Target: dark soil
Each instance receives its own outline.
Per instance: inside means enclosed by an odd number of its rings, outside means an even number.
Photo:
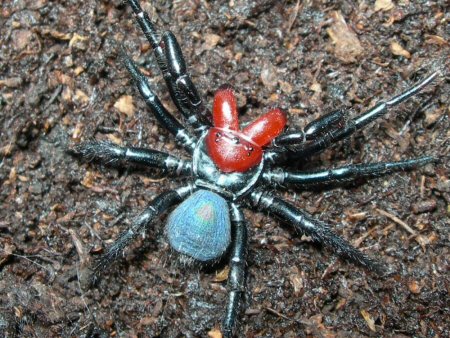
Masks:
[[[247,296],[238,335],[244,337],[353,337],[357,336],[390,337],[449,337],[449,241],[450,203],[449,10],[447,1],[402,1],[393,8],[374,11],[374,2],[328,1],[189,1],[143,3],[159,27],[172,30],[180,40],[194,80],[210,107],[215,89],[228,82],[237,89],[243,121],[250,121],[275,104],[288,110],[290,126],[298,129],[315,118],[337,108],[347,109],[350,117],[399,92],[436,70],[442,74],[427,89],[354,136],[298,166],[309,169],[359,163],[405,159],[428,154],[440,160],[418,170],[326,189],[282,191],[283,197],[327,223],[366,253],[385,263],[394,272],[384,277],[337,258],[330,250],[312,244],[269,216],[246,211],[249,227]],[[107,139],[127,145],[143,145],[187,157],[166,131],[150,116],[117,55],[120,42],[147,73],[165,105],[173,108],[146,41],[136,25],[129,8],[120,1],[89,1],[7,0],[2,2],[0,28],[0,185],[0,337],[69,337],[106,336],[137,337],[220,336],[218,330],[226,301],[226,266],[200,270],[180,267],[164,238],[163,222],[159,222],[108,269],[97,285],[87,289],[81,274],[158,193],[183,182],[160,173],[104,168],[77,160],[65,151],[69,146],[90,138]],[[339,12],[346,21],[355,48],[349,49],[339,32],[334,32]],[[134,108],[126,113],[115,105],[125,95],[132,95]]]

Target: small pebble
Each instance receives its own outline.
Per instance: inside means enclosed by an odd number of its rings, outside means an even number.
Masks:
[[[42,184],[39,182],[33,183],[35,184],[30,185],[29,190],[32,194],[37,195],[38,195],[42,194],[43,188]]]
[[[432,199],[428,199],[430,200],[426,200],[413,204],[412,209],[412,211],[416,214],[417,214],[434,211],[436,208],[437,204],[436,200]]]

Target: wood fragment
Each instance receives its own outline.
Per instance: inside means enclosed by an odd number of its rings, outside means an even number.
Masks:
[[[300,4],[300,0],[298,0],[295,6],[292,14],[289,19],[287,30],[289,32],[290,32],[300,11],[300,9],[304,9],[303,8],[304,3]]]
[[[426,179],[425,175],[422,175],[421,177],[420,192],[420,196],[423,200],[425,189],[425,183]]]
[[[334,45],[335,55],[336,57],[345,63],[350,63],[355,62],[357,58],[363,54],[364,50],[357,36],[351,29],[347,24],[343,16],[340,11],[333,11],[331,15],[333,22],[332,26],[326,30],[331,39]]]
[[[277,316],[287,320],[292,321],[292,319],[286,316],[272,308],[268,307],[264,308],[269,312]]]
[[[226,266],[225,268],[220,271],[216,272],[215,279],[214,277],[213,282],[222,282],[227,280],[228,278],[229,272],[230,270],[229,266]]]
[[[450,44],[449,42],[442,37],[437,35],[425,35],[426,38],[425,43],[430,44],[436,44],[441,46],[448,45]]]
[[[394,8],[395,6],[392,0],[376,0],[374,7],[374,10],[377,11],[388,11]]]
[[[391,52],[395,55],[400,56],[402,56],[410,60],[411,56],[410,52],[405,49],[401,44],[396,41],[392,41],[390,45]]]
[[[414,230],[408,225],[396,216],[388,212],[378,208],[374,209],[379,212],[381,214],[387,217],[404,228],[406,230],[412,235],[416,236],[417,234],[418,233]]]
[[[362,316],[366,322],[368,326],[371,331],[376,332],[375,323],[374,319],[372,317],[369,312],[363,309],[360,312]]]
[[[215,328],[213,329],[212,330],[208,332],[208,337],[215,338],[222,338],[223,336],[220,330]]]
[[[408,282],[408,288],[411,293],[416,294],[420,294],[421,288],[421,287],[418,281],[414,280],[412,280]]]
[[[212,50],[217,46],[221,39],[221,36],[216,34],[206,34],[204,39],[205,41],[202,47],[203,50]]]
[[[89,256],[84,248],[84,246],[73,229],[68,229],[68,231],[72,239],[72,241],[78,254],[80,258],[80,266],[83,267],[87,265],[89,261]]]
[[[364,240],[368,237],[376,230],[377,230],[377,226],[375,226],[373,227],[367,231],[362,235],[358,238],[353,241],[352,244],[357,248],[359,247]]]

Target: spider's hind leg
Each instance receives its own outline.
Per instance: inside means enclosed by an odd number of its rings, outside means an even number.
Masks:
[[[131,244],[154,220],[157,217],[163,213],[172,206],[180,202],[191,193],[193,189],[191,186],[187,186],[173,190],[167,191],[157,196],[143,212],[138,216],[135,219],[130,227],[119,235],[118,239],[108,248],[105,254],[103,254],[94,266],[94,278],[97,278],[100,273],[107,267],[111,265],[123,252],[125,248]]]
[[[242,212],[235,204],[231,204],[232,228],[232,246],[230,254],[230,269],[228,279],[228,300],[226,309],[226,313],[223,320],[222,327],[223,334],[225,338],[232,337],[233,329],[236,324],[236,319],[240,310],[240,306],[245,290],[246,268],[247,234],[247,226]]]
[[[289,203],[284,201],[268,192],[261,189],[253,192],[249,195],[249,201],[251,205],[276,217],[292,226],[298,231],[311,237],[314,242],[321,244],[330,248],[338,255],[371,270],[384,273],[385,269],[380,263],[364,254],[334,232],[324,223],[315,219],[306,213]]]

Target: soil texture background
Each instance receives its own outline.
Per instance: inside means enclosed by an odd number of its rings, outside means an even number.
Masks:
[[[161,31],[169,29],[178,37],[194,81],[210,109],[215,90],[225,82],[236,88],[241,122],[249,122],[273,106],[280,106],[289,113],[289,127],[297,130],[319,116],[336,109],[344,109],[351,118],[436,71],[440,74],[425,90],[344,141],[315,156],[290,165],[307,170],[335,167],[350,163],[396,161],[430,154],[438,160],[417,170],[329,187],[277,189],[277,194],[331,226],[338,234],[387,266],[390,272],[383,277],[339,258],[328,249],[315,244],[268,215],[245,210],[249,226],[247,293],[237,332],[238,337],[449,337],[450,122],[449,89],[450,12],[446,1],[239,1],[142,1],[142,5]],[[173,137],[160,127],[143,103],[119,57],[121,44],[142,69],[163,102],[179,119],[147,43],[125,1],[93,1],[3,0],[0,21],[0,337],[220,337],[220,324],[227,298],[227,263],[201,269],[182,266],[164,238],[164,215],[115,262],[91,288],[85,284],[89,267],[151,200],[161,192],[185,184],[182,179],[154,171],[104,167],[74,158],[66,150],[88,139],[107,140],[127,146],[145,146],[189,158],[175,143]]]

